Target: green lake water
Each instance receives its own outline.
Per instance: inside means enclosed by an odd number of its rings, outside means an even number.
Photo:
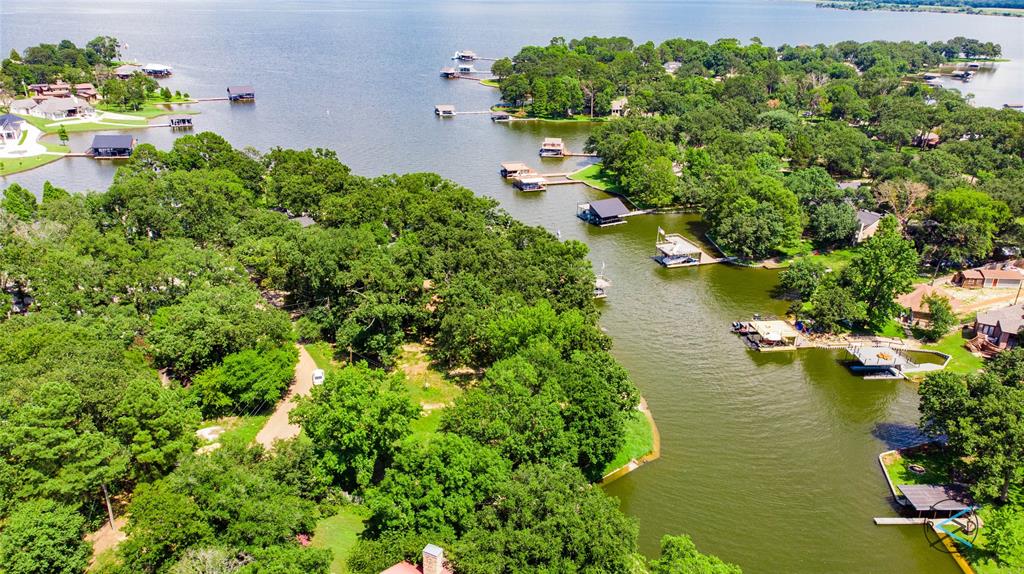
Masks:
[[[917,389],[904,381],[866,381],[849,375],[838,352],[819,350],[771,354],[751,354],[729,331],[730,322],[758,313],[782,314],[787,305],[770,297],[778,272],[717,265],[666,271],[651,260],[657,228],[699,235],[700,224],[695,215],[645,216],[605,230],[587,226],[574,217],[577,203],[605,196],[581,185],[556,186],[541,194],[518,194],[496,174],[501,161],[525,161],[547,172],[563,172],[586,163],[581,159],[539,161],[535,153],[542,137],[563,137],[570,149],[580,150],[590,128],[586,124],[492,123],[483,115],[440,120],[431,113],[435,103],[453,103],[461,110],[485,110],[498,99],[494,91],[469,81],[441,81],[436,74],[456,49],[471,49],[484,56],[512,55],[523,44],[547,42],[552,36],[623,35],[642,41],[681,36],[704,39],[757,37],[772,45],[879,39],[938,40],[960,35],[1000,42],[1011,61],[969,85],[980,105],[1024,100],[1024,20],[995,17],[822,10],[807,2],[741,0],[597,2],[365,2],[216,0],[209,2],[6,0],[0,5],[0,51],[68,37],[80,44],[101,33],[128,41],[127,56],[172,65],[176,74],[165,84],[198,96],[220,96],[228,84],[253,83],[258,95],[255,105],[201,104],[196,129],[218,131],[238,146],[332,147],[359,174],[434,170],[498,201],[513,216],[587,244],[596,269],[604,263],[612,285],[600,325],[615,339],[614,352],[647,398],[661,431],[663,457],[606,487],[639,522],[641,550],[653,556],[663,533],[689,533],[701,549],[741,565],[746,573],[958,573],[947,555],[929,548],[919,527],[875,527],[872,517],[894,515],[876,457],[879,452],[916,440]],[[38,192],[46,179],[76,191],[106,188],[113,166],[78,157],[0,180],[1,184],[17,181]],[[167,148],[174,136],[163,128],[137,133],[139,140]],[[92,134],[72,135],[74,150],[86,149]]]

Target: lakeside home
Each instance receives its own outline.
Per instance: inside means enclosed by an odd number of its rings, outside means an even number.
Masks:
[[[230,86],[227,88],[228,98],[231,101],[253,101],[255,98],[255,92],[252,86],[246,85],[239,86]]]
[[[982,268],[964,270],[957,272],[952,279],[952,283],[961,287],[971,289],[989,287],[993,288],[1020,289],[1024,276],[1019,269],[992,269]]]
[[[130,135],[103,135],[95,135],[93,141],[88,153],[95,158],[100,159],[105,159],[126,158],[130,157],[134,148],[136,141],[134,137]]]
[[[588,223],[600,227],[604,227],[626,223],[626,220],[622,217],[629,213],[629,210],[618,197],[605,199],[577,205],[577,217]]]
[[[545,138],[543,141],[538,154],[542,157],[564,157],[565,148],[562,139],[558,138]]]
[[[879,213],[861,209],[856,211],[856,216],[858,223],[858,230],[856,236],[856,242],[861,243],[873,236],[877,231],[883,215]]]
[[[1018,334],[1024,326],[1024,303],[1004,308],[981,312],[977,314],[973,327],[976,334],[986,336],[989,342],[999,349],[1013,348],[1019,344]]]
[[[628,102],[628,97],[621,97],[616,99],[611,102],[611,110],[610,112],[612,116],[621,117],[626,115]]]
[[[74,96],[68,97],[48,97],[27,110],[28,115],[50,120],[58,120],[81,117],[87,117],[93,115],[96,111],[90,105]],[[16,109],[12,106],[12,111],[19,111]]]
[[[19,143],[22,133],[22,127],[24,123],[24,119],[12,114],[4,114],[0,116],[0,144],[6,144],[10,142],[15,144]]]

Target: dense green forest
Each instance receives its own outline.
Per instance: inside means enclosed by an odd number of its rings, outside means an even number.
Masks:
[[[349,561],[354,572],[375,573],[404,558],[416,559],[425,542],[443,545],[457,572],[587,571],[624,572],[649,568],[636,548],[637,526],[593,484],[623,442],[623,425],[640,398],[628,375],[607,352],[612,342],[598,330],[591,294],[594,277],[583,245],[522,224],[497,209],[496,203],[433,174],[357,177],[328,150],[272,150],[264,155],[234,149],[215,133],[179,137],[168,152],[142,144],[104,193],[74,194],[47,184],[40,200],[16,183],[5,190],[0,206],[0,287],[5,295],[0,343],[0,559],[5,572],[82,572],[90,552],[81,535],[107,520],[107,501],[128,515],[127,537],[104,572],[192,572],[213,563],[221,573],[326,573],[331,553],[302,545],[317,521],[357,497],[369,508],[368,528]],[[241,443],[200,455],[194,432],[202,419],[268,412],[291,383],[295,342],[328,341],[353,362],[336,372],[292,413],[305,432],[270,452]],[[399,345],[424,340],[438,366],[472,368],[478,378],[445,413],[440,431],[427,441],[409,436],[420,411],[392,368]],[[676,572],[686,564],[713,573],[739,570],[695,551],[686,537],[666,537],[666,555],[648,566],[653,572]],[[288,218],[301,212],[319,222],[306,228]]]

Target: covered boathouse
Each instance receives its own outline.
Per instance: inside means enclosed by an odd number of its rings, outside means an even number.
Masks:
[[[948,484],[940,485],[929,484],[907,485],[900,484],[898,488],[906,502],[905,506],[919,516],[932,518],[941,517],[948,517],[972,508],[972,503],[966,490],[962,486]]]
[[[107,159],[126,158],[130,157],[133,151],[136,141],[134,137],[130,135],[95,135],[88,154],[98,159]]]
[[[436,104],[434,110],[435,115],[442,117],[455,117],[456,113],[455,106],[450,104]]]
[[[191,116],[187,115],[171,115],[168,119],[170,127],[175,128],[189,129],[193,127],[193,121]]]
[[[670,268],[699,265],[701,263],[702,251],[699,247],[681,235],[673,233],[667,234],[659,227],[656,242],[656,254],[653,258],[663,266]]]
[[[618,197],[605,199],[577,205],[577,217],[591,224],[602,227],[626,223],[626,220],[622,217],[629,213],[629,210]]]
[[[521,191],[542,191],[546,190],[547,181],[545,178],[537,176],[516,177],[513,182],[513,187]]]
[[[559,138],[545,138],[542,143],[539,153],[540,157],[563,157],[565,150],[563,141]]]
[[[519,177],[532,176],[536,173],[534,170],[524,163],[518,162],[506,162],[501,164],[500,174],[503,178],[510,179]]]
[[[443,67],[440,71],[440,77],[447,79],[458,79],[461,75],[452,67]]]
[[[240,86],[230,86],[227,88],[228,98],[231,101],[255,101],[255,92],[253,87],[248,85],[242,85]]]

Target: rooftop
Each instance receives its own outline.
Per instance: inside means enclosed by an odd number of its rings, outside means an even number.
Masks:
[[[82,106],[84,104],[75,98],[49,98],[38,104],[38,109],[45,113],[50,113],[74,110]]]
[[[517,171],[530,170],[531,168],[524,163],[518,162],[506,162],[501,164],[502,168],[508,171]]]
[[[228,92],[234,94],[249,94],[254,93],[253,87],[248,85],[240,85],[238,86],[229,86],[227,89]]]
[[[7,114],[0,115],[0,126],[2,126],[21,123],[25,121],[24,119],[18,116],[9,113]]]
[[[548,146],[560,146],[564,144],[561,138],[545,138],[543,141],[543,145]]]
[[[790,324],[781,320],[768,320],[764,321],[750,321],[749,326],[765,339],[772,341],[779,341],[796,338],[798,334]]]
[[[129,148],[133,147],[134,139],[132,135],[108,134],[95,135],[91,148]]]
[[[439,104],[435,106],[435,110],[439,112],[455,112],[455,106],[450,104]]]
[[[897,298],[898,303],[904,308],[908,308],[916,312],[928,312],[927,306],[924,302],[924,299],[931,296],[938,296],[947,297],[954,312],[958,314],[963,312],[964,303],[959,299],[952,297],[944,290],[940,287],[923,283],[917,285],[912,292],[901,295]]]
[[[590,203],[590,210],[600,218],[604,219],[608,218],[621,216],[629,213],[629,209],[624,205],[620,199],[616,198],[610,198],[596,201]]]
[[[866,210],[857,210],[856,215],[859,222],[862,227],[867,227],[879,221],[884,216],[881,214]]]
[[[934,510],[945,512],[955,512],[969,508],[970,500],[963,488],[953,485],[897,485],[915,511],[922,512]]]
[[[1003,332],[1017,333],[1024,325],[1024,304],[1020,304],[1000,309],[979,312],[976,319],[979,324],[984,325],[999,325]]]
[[[680,256],[700,254],[701,250],[698,246],[688,240],[680,234],[666,234],[663,241],[657,243],[656,248],[664,254],[668,256]]]

